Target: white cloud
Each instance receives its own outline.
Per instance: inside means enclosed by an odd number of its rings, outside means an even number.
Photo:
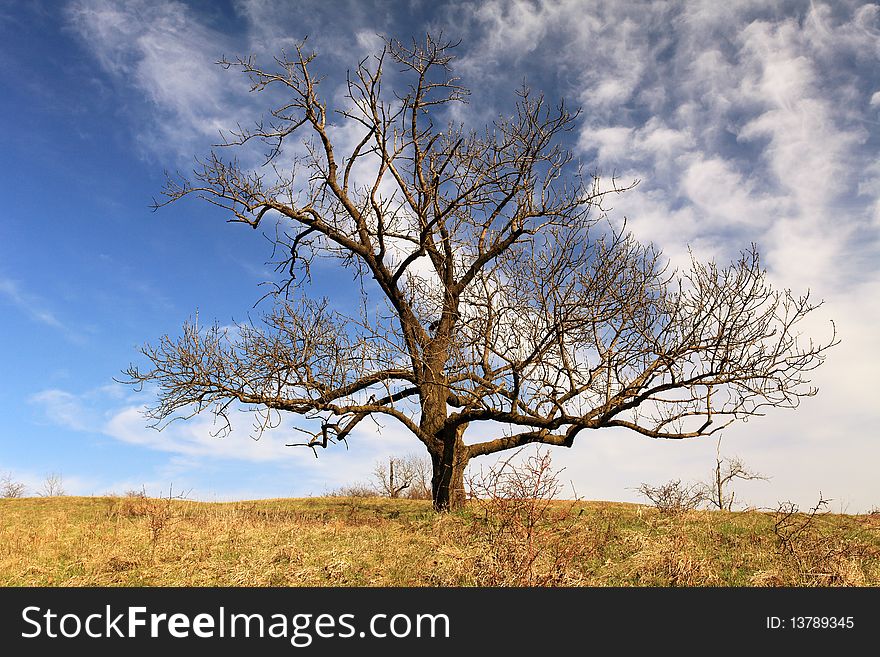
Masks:
[[[547,32],[558,23],[559,17],[565,10],[564,3],[533,3],[520,0],[509,2],[485,2],[473,7],[473,18],[481,24],[484,36],[481,51],[490,57],[504,53],[515,53],[514,59],[531,57],[535,56],[535,51],[544,47]],[[589,29],[589,25],[584,24],[583,29]]]
[[[67,14],[70,23],[105,71],[121,86],[138,90],[152,109],[139,112],[137,102],[128,107],[132,124],[139,125],[137,135],[148,150],[172,153],[189,159],[198,145],[220,141],[220,131],[235,128],[237,120],[250,122],[253,118],[243,119],[242,103],[246,101],[246,81],[242,75],[224,70],[216,64],[232,44],[227,36],[202,24],[185,4],[172,0],[153,2],[138,0],[121,3],[108,0],[78,0],[69,5]]]
[[[592,130],[586,129],[581,132],[578,142],[579,148],[584,151],[594,148],[598,150],[598,158],[603,161],[618,161],[629,158],[632,151],[632,139],[633,129],[625,126],[614,126],[594,129]]]
[[[234,8],[247,28],[250,51],[265,51],[271,55],[283,50],[291,52],[294,46],[308,36],[308,47],[316,47],[324,56],[338,58],[350,65],[350,59],[373,52],[369,44],[372,37],[385,31],[381,28],[392,20],[396,12],[394,6],[383,7],[357,0],[342,0],[332,3],[316,0],[302,0],[298,2],[296,11],[285,11],[273,0],[236,0]],[[355,44],[367,50],[359,51],[353,48]]]
[[[638,132],[636,147],[642,152],[653,158],[657,162],[667,163],[676,155],[691,149],[693,145],[693,139],[686,128],[682,129],[674,129],[667,127],[663,120],[657,117],[652,117]]]
[[[772,220],[774,208],[772,200],[762,199],[760,194],[747,179],[726,160],[718,156],[694,161],[682,170],[681,190],[700,215],[705,218],[705,224],[699,227],[705,232],[710,232],[712,227],[722,227],[727,230],[745,227],[761,231]]]
[[[249,437],[246,430],[237,429],[227,436],[221,438],[216,436],[218,428],[209,415],[196,417],[185,422],[177,421],[168,425],[160,431],[148,426],[149,422],[143,415],[144,406],[126,406],[113,412],[111,417],[101,426],[101,431],[111,437],[126,443],[154,450],[191,457],[251,461],[272,461],[289,455],[290,451],[273,432],[266,433],[259,441]]]
[[[79,397],[66,391],[58,389],[48,389],[32,395],[27,399],[29,403],[42,409],[49,420],[58,425],[77,431],[87,431],[94,426],[91,409],[87,408]]]
[[[747,65],[756,67],[759,73],[753,78],[747,75],[740,86],[745,96],[766,109],[743,125],[738,136],[743,140],[768,139],[762,154],[782,189],[791,194],[804,214],[831,201],[847,187],[848,157],[863,138],[859,133],[837,127],[834,104],[817,80],[813,64],[803,53],[789,23],[774,27],[753,23],[743,33],[743,50]]]

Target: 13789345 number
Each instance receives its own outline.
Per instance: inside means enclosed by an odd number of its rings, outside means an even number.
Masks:
[[[850,629],[854,627],[854,618],[850,616],[845,617],[843,616],[793,616],[788,619],[792,629],[835,629],[839,628],[846,629]]]

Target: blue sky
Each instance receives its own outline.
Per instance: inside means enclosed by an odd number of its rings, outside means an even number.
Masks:
[[[0,0],[0,396],[0,469],[36,491],[47,474],[60,473],[69,494],[181,490],[205,500],[317,495],[345,483],[368,479],[374,461],[392,453],[418,452],[421,445],[398,426],[359,430],[349,444],[320,454],[284,447],[285,430],[251,441],[246,416],[224,440],[212,437],[209,416],[154,432],[139,413],[150,397],[114,382],[144,343],[175,333],[192,313],[225,324],[246,318],[271,272],[269,244],[258,233],[228,224],[216,209],[189,200],[152,213],[150,203],[161,191],[164,170],[185,170],[218,139],[218,130],[256,119],[264,109],[240,75],[213,64],[224,55],[253,54],[265,59],[308,35],[332,98],[338,92],[344,70],[375,50],[379,33],[405,39],[431,29],[462,40],[455,69],[473,94],[455,117],[477,128],[511,106],[514,89],[522,83],[584,109],[569,146],[588,167],[640,185],[615,201],[613,212],[642,239],[656,243],[675,266],[685,262],[690,247],[698,257],[728,260],[754,241],[775,284],[826,299],[807,329],[821,340],[834,319],[842,341],[813,379],[821,391],[795,411],[777,411],[724,431],[722,450],[772,479],[741,484],[738,497],[758,507],[790,500],[807,507],[822,494],[836,510],[867,511],[880,505],[877,381],[880,314],[880,6],[861,2],[366,2],[110,2],[86,0],[24,3]],[[715,441],[658,442],[624,432],[582,433],[573,449],[553,451],[554,463],[584,498],[638,501],[638,484],[705,479],[714,465]],[[327,272],[315,291],[345,293],[351,281]]]

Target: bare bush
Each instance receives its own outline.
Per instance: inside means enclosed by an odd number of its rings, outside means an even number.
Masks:
[[[865,584],[867,566],[878,558],[877,550],[872,551],[863,544],[855,543],[832,523],[822,522],[824,515],[828,514],[829,499],[825,499],[820,492],[818,501],[807,513],[801,513],[797,505],[789,501],[779,503],[775,511],[773,532],[777,540],[777,548],[782,567],[793,572],[796,586],[859,586]]]
[[[820,492],[820,498],[816,505],[806,514],[799,514],[799,506],[789,501],[781,502],[776,507],[773,532],[777,539],[779,552],[794,555],[801,536],[812,528],[818,513],[827,513],[827,506],[831,500],[825,499]]]
[[[5,498],[18,498],[23,497],[27,489],[23,483],[14,479],[11,473],[5,473],[0,479],[0,497]]]
[[[338,487],[327,492],[326,497],[343,497],[364,498],[376,497],[380,494],[372,485],[364,483],[356,483]]]
[[[672,514],[695,509],[706,500],[706,490],[704,485],[698,484],[688,485],[682,484],[681,480],[672,480],[656,487],[643,482],[636,490],[647,498],[661,513]]]
[[[155,552],[155,548],[161,535],[169,524],[174,520],[176,516],[173,504],[175,500],[181,500],[186,499],[186,495],[173,495],[170,487],[168,495],[164,497],[154,498],[145,498],[147,516],[149,523],[152,551]]]
[[[512,457],[469,479],[469,495],[474,509],[472,534],[485,548],[484,556],[477,565],[476,584],[490,586],[552,586],[569,584],[575,575],[573,565],[584,554],[586,544],[578,534],[577,520],[580,516],[576,500],[561,506],[553,503],[562,487],[547,451],[539,451],[519,465],[514,464]]]
[[[186,493],[173,494],[173,485],[170,485],[167,495],[160,494],[158,498],[150,497],[144,487],[140,490],[127,490],[124,497],[112,510],[112,515],[117,517],[130,519],[145,518],[150,536],[151,554],[154,558],[156,548],[160,539],[167,529],[180,518],[178,502],[189,499]]]

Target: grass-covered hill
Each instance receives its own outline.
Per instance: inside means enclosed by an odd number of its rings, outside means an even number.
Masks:
[[[220,503],[128,496],[0,499],[0,584],[7,586],[752,586],[880,586],[880,514],[786,513],[784,509],[765,511],[692,511],[662,513],[652,507],[621,503],[526,500],[472,501],[464,511],[437,515],[426,501],[336,497]]]

